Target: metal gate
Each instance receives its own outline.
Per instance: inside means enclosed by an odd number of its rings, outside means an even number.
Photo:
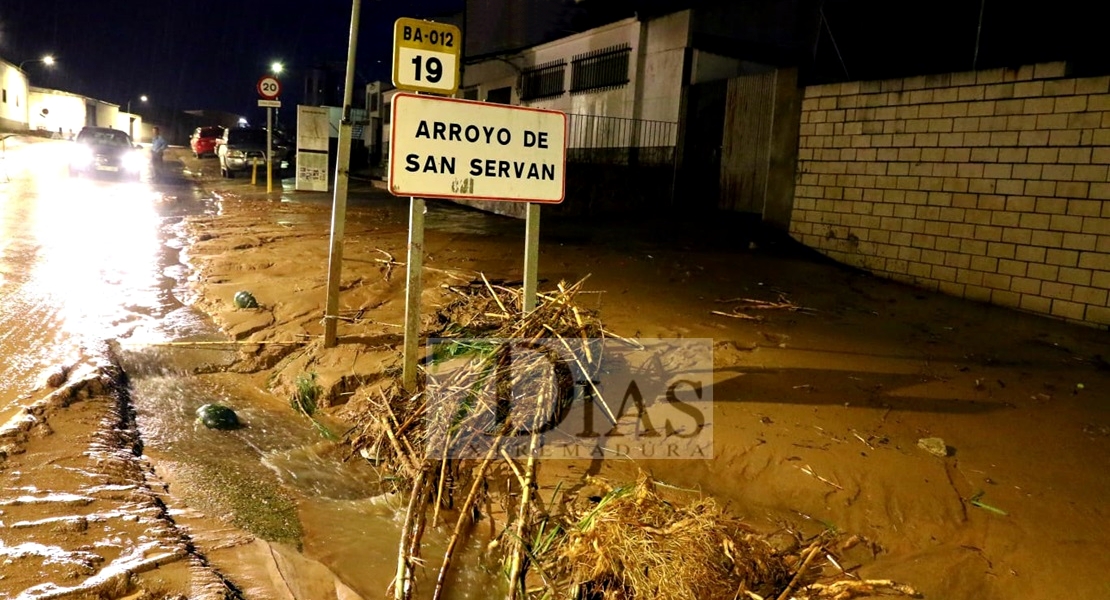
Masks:
[[[763,214],[767,192],[774,107],[776,74],[774,70],[764,73],[742,76],[728,80],[724,120],[724,132],[721,149],[719,209],[730,211]]]

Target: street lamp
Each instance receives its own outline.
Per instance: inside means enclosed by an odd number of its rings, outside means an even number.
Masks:
[[[46,55],[41,58],[25,60],[18,64],[18,69],[22,71],[24,66],[25,65],[30,63],[41,62],[48,66],[53,66],[55,63],[55,58],[51,55]]]
[[[148,101],[148,96],[144,95],[139,95],[140,102],[145,103]],[[127,104],[127,108],[126,112],[131,114],[131,100],[129,97]]]
[[[284,69],[284,64],[279,61],[275,61],[270,64],[271,72],[276,76],[280,75]],[[275,120],[280,121],[280,108],[276,108],[274,112]],[[271,123],[270,126],[274,126]]]

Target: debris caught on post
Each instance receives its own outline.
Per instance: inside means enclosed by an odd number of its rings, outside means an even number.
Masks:
[[[381,387],[350,439],[354,452],[370,456],[408,496],[392,593],[397,600],[409,600],[422,580],[434,586],[431,597],[441,598],[465,540],[480,522],[490,522],[491,530],[484,547],[501,562],[510,600],[535,597],[624,597],[732,599],[738,597],[773,599],[824,600],[849,598],[859,590],[879,590],[888,594],[912,594],[911,588],[880,580],[863,581],[841,566],[834,551],[835,534],[827,530],[815,538],[801,539],[788,550],[778,550],[763,536],[698,492],[658,483],[643,475],[637,483],[618,485],[587,477],[587,487],[569,493],[558,486],[548,499],[536,488],[538,438],[532,434],[522,455],[507,453],[501,443],[507,433],[477,426],[498,408],[482,390],[491,372],[507,356],[495,342],[499,340],[550,341],[569,352],[568,367],[590,374],[604,363],[603,346],[588,344],[591,339],[613,337],[601,325],[595,312],[574,304],[583,282],[540,294],[535,311],[523,313],[521,289],[480,276],[466,285],[449,286],[457,297],[438,311],[433,326],[442,343],[429,349],[428,364],[457,364],[445,374],[437,373],[435,399],[430,397],[425,369],[417,391],[407,394],[397,382]],[[531,361],[526,357],[514,357],[511,383],[515,419],[522,423],[546,414],[568,410],[573,398],[562,397],[552,377],[527,376],[549,368],[546,360]],[[447,512],[449,538],[440,562],[422,554],[421,538],[430,514],[433,525]],[[450,449],[481,442],[481,452],[463,457],[451,455]],[[428,439],[436,423],[450,423],[444,439]],[[807,465],[802,471],[831,487],[843,489],[838,483],[818,475]],[[836,568],[835,575],[823,575],[819,567],[826,563]],[[597,389],[593,399],[612,418]],[[614,338],[635,348],[636,340]],[[497,514],[488,514],[491,506],[501,507]]]

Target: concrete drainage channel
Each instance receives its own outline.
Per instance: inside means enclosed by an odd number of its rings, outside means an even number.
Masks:
[[[6,531],[0,546],[4,577],[0,579],[0,593],[29,599],[68,598],[190,598],[208,600],[240,598],[242,594],[196,553],[188,535],[175,523],[163,499],[166,489],[142,455],[142,446],[130,401],[127,377],[107,344],[73,366],[57,369],[47,378],[57,389],[46,390],[0,428],[0,513],[0,521]]]

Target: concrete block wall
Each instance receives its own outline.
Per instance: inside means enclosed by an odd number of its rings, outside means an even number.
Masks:
[[[1110,77],[1069,78],[1065,63],[1046,63],[1025,67],[807,87],[804,91],[794,203],[789,231],[795,239],[837,260],[889,278],[954,295],[1106,328],[1110,319]]]

